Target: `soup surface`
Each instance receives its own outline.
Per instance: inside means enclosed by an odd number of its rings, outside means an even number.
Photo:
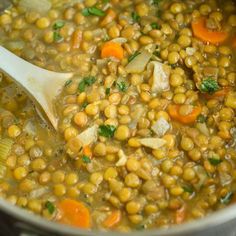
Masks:
[[[117,230],[124,232],[154,228],[168,227],[205,216],[230,204],[235,201],[234,193],[236,189],[236,128],[235,124],[236,94],[235,88],[236,78],[236,6],[233,1],[201,0],[86,0],[82,1],[44,0],[20,0],[0,15],[0,44],[21,57],[41,67],[56,71],[73,71],[76,75],[65,84],[55,103],[59,119],[58,132],[42,122],[27,95],[2,73],[0,79],[0,195],[11,203],[51,220],[87,229]]]

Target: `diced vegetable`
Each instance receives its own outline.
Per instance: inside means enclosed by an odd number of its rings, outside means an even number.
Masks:
[[[197,122],[200,123],[205,123],[207,119],[204,115],[200,114],[197,118]]]
[[[115,126],[111,125],[100,125],[98,130],[98,134],[101,136],[109,138],[112,138],[114,135],[116,128]]]
[[[156,133],[158,137],[162,137],[170,128],[170,126],[168,122],[163,118],[162,117],[160,118],[152,125],[151,129]]]
[[[86,87],[91,86],[94,82],[95,84],[96,78],[93,76],[86,76],[88,77],[84,77],[82,81],[79,83],[78,88],[79,92],[84,92],[86,88]]]
[[[1,179],[4,175],[6,170],[5,161],[11,149],[13,144],[13,140],[6,138],[2,139],[0,139],[0,177]]]
[[[128,62],[130,62],[141,53],[138,51],[136,51],[136,52],[128,57]]]
[[[171,118],[183,124],[190,124],[195,122],[200,113],[201,113],[202,109],[200,106],[194,106],[191,113],[187,115],[181,115],[179,112],[180,106],[178,105],[173,105],[173,104],[168,106],[168,112]]]
[[[121,82],[117,82],[117,84],[116,84],[118,89],[120,90],[118,91],[125,92],[128,88],[127,84],[123,81],[119,81]]]
[[[205,79],[201,82],[200,87],[200,91],[204,93],[210,93],[210,94],[214,93],[219,90],[219,86],[216,80],[212,78],[208,78],[206,79]]]
[[[45,206],[50,214],[53,214],[54,213],[56,209],[55,205],[51,202],[50,201],[46,201]]]
[[[83,155],[81,159],[82,159],[82,161],[86,164],[91,163],[91,160],[89,156]]]
[[[83,150],[83,154],[89,157],[93,156],[92,155],[92,150],[91,149],[88,145],[84,147]]]
[[[208,177],[205,169],[200,165],[197,165],[193,167],[196,173],[198,178],[198,183],[197,181],[194,185],[193,183],[194,188],[198,191],[202,188],[205,183],[205,181],[206,181]]]
[[[200,132],[206,136],[209,136],[210,134],[209,130],[206,124],[207,123],[198,123],[197,122],[196,127]]]
[[[120,210],[116,210],[112,212],[103,222],[103,226],[106,228],[111,228],[118,224],[121,220],[121,217],[122,215]]]
[[[227,95],[230,90],[228,87],[225,87],[221,89],[212,94],[207,94],[209,93],[204,94],[204,97],[207,99],[220,99]]]
[[[163,91],[165,91],[169,89],[169,83],[170,67],[161,63],[156,61],[153,61],[149,63],[148,68],[149,69],[153,70],[153,74],[152,76],[151,83],[152,87],[151,88],[153,93],[159,93]]]
[[[152,56],[152,53],[145,49],[141,51],[141,53],[131,60],[125,68],[128,74],[129,73],[139,73],[143,72],[145,68]]]
[[[209,162],[213,165],[216,166],[222,162],[222,160],[217,158],[215,158],[211,157],[213,158],[208,158]]]
[[[70,199],[65,199],[58,203],[58,210],[60,214],[58,221],[64,224],[67,224],[76,227],[88,229],[91,227],[91,220],[90,213],[88,209],[82,202]]]
[[[72,49],[77,49],[79,48],[82,41],[82,31],[79,29],[78,29],[74,31],[72,36],[71,39],[71,45]]]
[[[125,165],[127,161],[127,157],[123,151],[124,150],[119,150],[118,154],[119,160],[116,162],[116,166],[124,166]]]
[[[140,16],[135,12],[133,12],[132,11],[131,16],[133,20],[133,22],[138,22],[140,20]]]
[[[202,18],[197,19],[192,22],[192,27],[194,35],[201,40],[205,42],[208,42],[214,44],[218,44],[224,42],[228,37],[228,33],[223,31],[213,31],[207,28],[206,25],[206,20],[203,16]]]
[[[52,5],[50,0],[20,0],[19,2],[19,6],[29,11],[40,12],[40,13],[44,13],[48,12],[51,8],[51,4]]]
[[[32,190],[29,194],[29,198],[32,199],[38,198],[43,196],[45,194],[49,192],[49,187],[47,186],[39,188]]]
[[[108,9],[108,10],[105,17],[103,18],[100,24],[102,27],[103,27],[110,23],[115,19],[117,15],[115,11],[112,9]]]
[[[95,125],[91,127],[86,129],[86,130],[79,134],[76,138],[80,140],[80,141],[83,145],[84,146],[90,145],[92,143],[96,142],[97,138],[97,133],[98,127],[99,126]]]
[[[166,140],[158,138],[141,138],[143,139],[139,139],[139,141],[143,146],[148,147],[153,149],[157,149],[165,145],[166,144]]]
[[[109,41],[105,43],[104,43],[101,50],[101,57],[103,58],[107,58],[112,57],[120,60],[123,59],[124,55],[124,51],[120,43],[112,42],[113,41]]]
[[[234,194],[232,192],[228,192],[225,196],[220,199],[220,202],[223,204],[229,204],[230,203],[232,199]]]
[[[180,224],[183,223],[184,219],[185,221],[186,213],[186,205],[184,204],[180,209],[176,210],[175,217],[175,222],[176,224]]]
[[[95,7],[87,7],[89,8],[85,8],[82,10],[82,14],[85,16],[92,16],[90,15],[97,16],[105,16],[105,12],[100,9],[99,9]]]

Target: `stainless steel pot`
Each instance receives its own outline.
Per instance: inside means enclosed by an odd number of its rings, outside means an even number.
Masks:
[[[128,234],[124,234],[115,232],[109,232],[87,231],[76,228],[74,228],[46,220],[25,210],[12,205],[6,201],[0,198],[0,210],[7,214],[7,216],[10,220],[13,227],[22,233],[22,235],[47,236],[111,236],[122,236],[126,235],[131,236],[236,236],[236,205],[231,206],[214,213],[202,219],[180,225],[174,226],[168,229],[159,229],[151,230],[135,231]],[[0,235],[8,236],[1,233],[1,228],[0,230]]]

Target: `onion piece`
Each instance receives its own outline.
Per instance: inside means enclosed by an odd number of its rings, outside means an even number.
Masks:
[[[119,160],[116,162],[116,166],[124,166],[125,165],[127,161],[127,157],[123,151],[124,150],[119,150],[118,154]]]
[[[19,7],[21,7],[27,10],[28,11],[33,11],[37,12],[44,13],[48,12],[51,8],[52,4],[51,5],[51,1],[47,0],[20,0],[19,3]]]
[[[83,145],[84,146],[88,145],[94,142],[96,142],[97,138],[97,134],[98,126],[96,125],[93,126],[87,129],[78,135],[77,136],[76,138],[80,139],[79,140]]]
[[[151,129],[156,133],[158,137],[162,137],[170,128],[170,126],[168,122],[162,117],[161,117],[152,125]]]
[[[157,149],[165,145],[166,144],[166,140],[158,138],[142,138],[144,139],[139,139],[139,141],[142,145],[153,149]]]
[[[170,85],[169,85],[170,67],[170,66],[163,64],[157,61],[153,61],[148,64],[148,70],[152,69],[153,71],[152,81],[151,82],[152,86],[151,88],[152,92],[156,93],[160,93],[160,92],[169,90]]]
[[[197,122],[196,127],[200,132],[206,136],[209,136],[210,134],[208,127],[207,128],[206,123],[198,123]]]
[[[140,104],[138,104],[131,107],[131,115],[132,121],[129,125],[129,128],[133,129],[136,128],[137,124],[139,120],[146,112],[147,108]]]
[[[31,191],[29,194],[29,198],[31,199],[38,198],[45,194],[49,192],[49,187],[42,187]]]
[[[201,165],[197,165],[192,168],[195,170],[195,171],[199,179],[199,181],[198,182],[194,184],[194,186],[196,190],[200,190],[200,189],[204,184],[206,180],[208,177],[206,172],[204,168]]]
[[[122,37],[117,37],[119,38],[115,38],[109,41],[114,42],[122,44],[127,42],[127,39]]]
[[[145,49],[130,62],[128,64],[125,68],[126,72],[129,73],[140,73],[144,71],[148,63],[152,56],[152,53]]]
[[[194,55],[194,54],[196,51],[196,49],[192,47],[187,47],[186,50],[186,54],[190,56]]]
[[[232,178],[231,175],[228,174],[224,172],[219,172],[219,176],[221,185],[224,186],[228,185],[232,182]]]

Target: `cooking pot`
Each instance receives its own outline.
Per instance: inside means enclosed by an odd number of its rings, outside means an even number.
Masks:
[[[110,235],[115,236],[122,236],[126,235],[131,236],[219,236],[236,236],[236,205],[233,205],[224,209],[218,211],[210,215],[198,220],[183,224],[174,226],[170,228],[166,229],[158,229],[150,230],[136,231],[129,233],[107,232],[91,231],[87,231],[53,222],[44,219],[25,210],[12,205],[6,201],[0,198],[0,209],[4,214],[3,219],[0,219],[2,221],[10,222],[10,227],[11,227],[22,236],[92,236],[106,236]],[[0,229],[0,235],[6,236],[6,232],[2,233],[2,229]]]

